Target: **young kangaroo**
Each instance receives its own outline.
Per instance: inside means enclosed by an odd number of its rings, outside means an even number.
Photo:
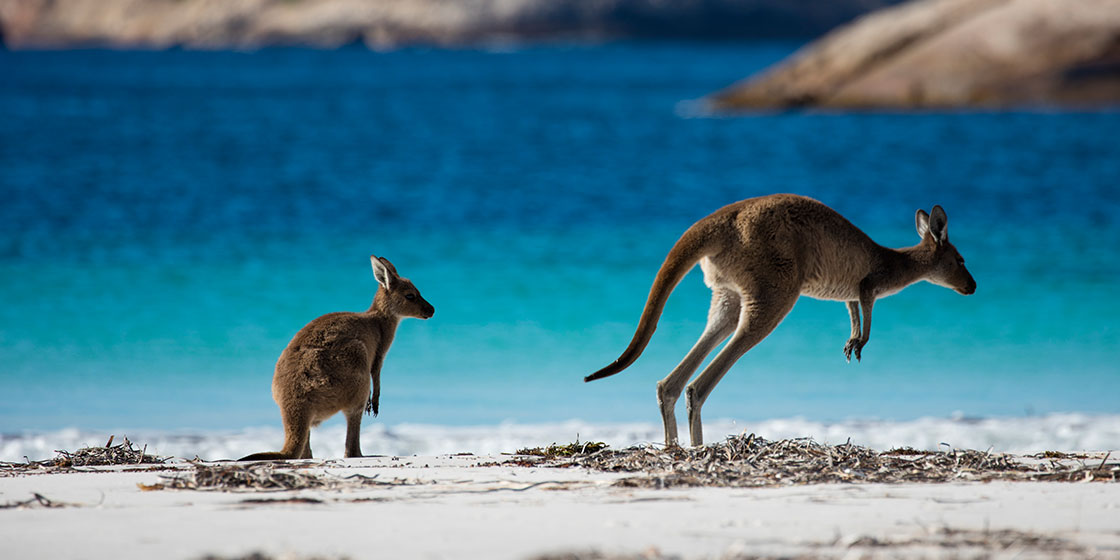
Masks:
[[[675,404],[693,372],[716,346],[730,336],[730,341],[688,387],[686,401],[692,445],[702,445],[701,407],[712,390],[736,361],[771,332],[789,312],[800,295],[846,302],[853,327],[843,353],[849,360],[853,352],[858,361],[869,338],[874,300],[888,296],[922,279],[966,295],[974,293],[976,285],[957,249],[948,241],[946,213],[936,205],[930,214],[918,209],[916,223],[920,244],[897,250],[880,246],[838,213],[816,200],[796,195],[778,194],[736,202],[720,209],[691,226],[673,246],[655,278],[632,341],[617,361],[585,378],[586,382],[614,375],[631,365],[641,354],[651,338],[671,291],[698,261],[713,297],[705,330],[683,361],[657,385],[657,396],[664,424],[666,445],[677,444]]]
[[[359,438],[362,413],[367,408],[377,415],[380,391],[380,371],[400,320],[405,317],[431,318],[435,308],[422,298],[419,292],[409,280],[399,276],[395,268],[387,259],[371,256],[374,277],[380,286],[369,309],[364,312],[340,312],[324,315],[310,322],[297,333],[282,353],[276,365],[272,387],[273,396],[281,411],[285,434],[285,442],[282,451],[251,454],[239,460],[292,459],[312,457],[309,441],[311,427],[342,411],[347,421],[345,457],[361,457]]]

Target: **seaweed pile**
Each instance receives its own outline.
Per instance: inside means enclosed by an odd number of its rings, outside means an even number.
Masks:
[[[73,452],[56,449],[57,457],[39,461],[28,461],[20,463],[0,462],[0,473],[20,473],[36,470],[43,470],[47,472],[70,470],[77,467],[152,464],[162,464],[169,458],[146,454],[146,446],[139,448],[125,436],[123,442],[113,446],[114,436],[110,436],[106,444],[99,447],[85,447]]]
[[[138,449],[126,436],[124,442],[117,445],[111,445],[115,436],[111,436],[104,447],[90,447],[82,448],[72,453],[64,450],[55,451],[60,455],[53,460],[56,466],[75,466],[129,465],[146,464],[159,464],[165,462],[166,458],[146,454],[146,444],[142,449]]]
[[[341,490],[375,486],[396,486],[410,484],[403,480],[384,481],[371,477],[356,474],[345,477],[306,472],[289,465],[266,462],[256,463],[237,463],[210,465],[198,462],[192,465],[193,469],[185,472],[162,476],[167,482],[150,485],[139,485],[145,491],[169,489],[236,492],[243,491]]]
[[[546,447],[525,448],[517,450],[514,454],[518,455],[537,456],[547,459],[553,459],[561,457],[571,457],[588,454],[592,454],[605,449],[609,446],[602,442],[597,442],[591,441],[582,443],[577,440],[575,443],[560,445],[554,443]]]
[[[806,438],[769,441],[751,434],[731,437],[719,444],[693,448],[674,447],[663,449],[641,446],[620,450],[603,450],[589,455],[574,457],[567,466],[580,466],[600,471],[636,473],[641,475],[622,479],[615,484],[626,487],[663,488],[687,486],[755,487],[833,483],[930,483],[956,481],[987,481],[998,480],[1078,482],[1085,481],[1120,481],[1120,461],[1108,462],[1109,455],[1098,463],[1046,457],[1032,463],[1010,455],[971,450],[923,451],[906,448],[881,452],[848,443],[837,445],[820,444]]]
[[[846,558],[1088,558],[1095,557],[1092,551],[1073,541],[1051,535],[1015,530],[974,530],[943,527],[918,536],[878,538],[869,536],[854,538],[837,538],[833,542],[805,543],[805,551],[793,554],[762,555],[752,552],[729,552],[718,556],[722,560],[776,560]],[[556,552],[535,556],[530,560],[686,560],[683,556],[663,553],[654,546],[641,552],[631,553],[616,553],[597,550]]]

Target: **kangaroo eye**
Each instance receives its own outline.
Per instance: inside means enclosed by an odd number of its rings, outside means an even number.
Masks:
[[[411,301],[415,300],[416,299],[416,295],[414,293],[410,293],[405,295],[405,299]]]
[[[957,264],[963,266],[965,263],[965,261],[963,257],[958,257],[957,260]]]

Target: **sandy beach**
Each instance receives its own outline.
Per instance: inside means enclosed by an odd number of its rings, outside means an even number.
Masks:
[[[295,476],[330,482],[326,488],[278,491],[247,490],[227,491],[174,489],[176,479],[201,481],[201,473],[245,469],[246,464],[189,462],[178,458],[161,465],[82,467],[64,472],[7,469],[0,480],[0,535],[10,558],[243,558],[255,553],[264,558],[787,558],[791,557],[858,558],[1120,558],[1120,485],[1110,482],[965,481],[940,483],[839,483],[750,488],[704,487],[644,488],[617,484],[634,473],[605,472],[559,462],[509,455],[483,456],[459,455],[327,459],[255,464],[252,468],[280,477]],[[1117,468],[1114,460],[1102,453],[1078,455],[1074,462]]]

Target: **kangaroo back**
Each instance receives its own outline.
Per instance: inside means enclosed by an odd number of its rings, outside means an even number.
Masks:
[[[701,221],[689,228],[671,249],[655,278],[632,340],[619,358],[609,365],[586,377],[584,382],[589,382],[616,374],[627,368],[641,355],[655,331],[660,317],[671,293],[683,278],[707,253],[706,239],[711,237],[705,234],[708,227],[706,221]]]

